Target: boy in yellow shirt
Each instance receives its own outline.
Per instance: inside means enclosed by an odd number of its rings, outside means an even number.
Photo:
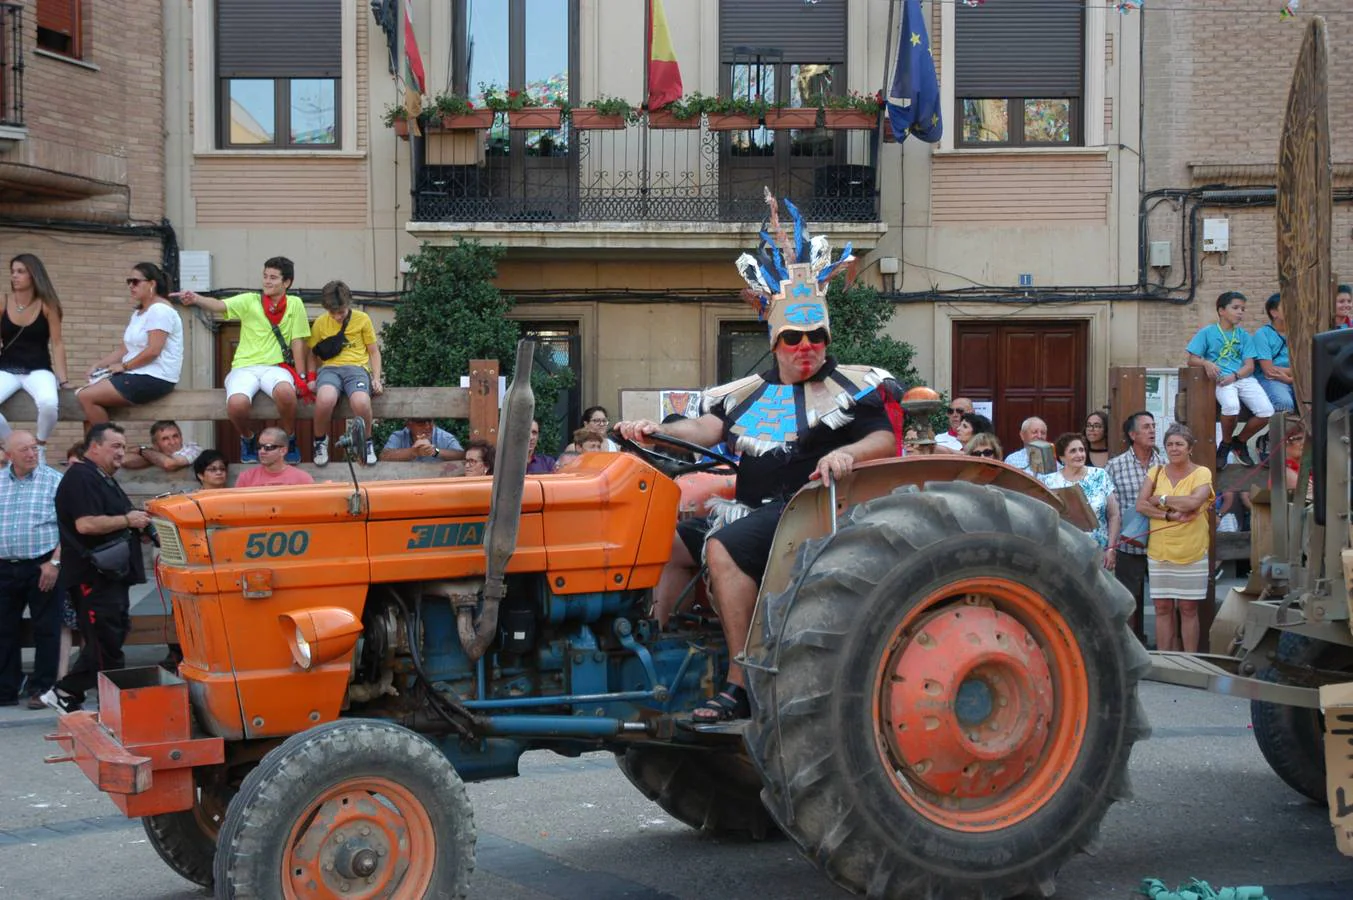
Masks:
[[[354,414],[364,419],[367,434],[371,436],[373,422],[370,396],[382,394],[381,357],[372,321],[365,312],[353,309],[350,289],[342,281],[331,281],[322,288],[321,303],[325,310],[313,323],[308,341],[312,371],[316,371],[315,392],[313,461],[318,466],[326,466],[329,460],[329,432],[333,412],[341,395],[347,395]],[[373,439],[367,438],[364,463],[371,466],[377,462]]]

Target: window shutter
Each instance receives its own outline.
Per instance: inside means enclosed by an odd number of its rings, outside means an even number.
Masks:
[[[74,38],[78,20],[78,4],[81,0],[37,0],[37,27]]]
[[[769,61],[791,63],[845,63],[847,47],[847,0],[823,0],[809,5],[800,0],[720,0],[720,43],[722,63],[753,62],[758,51],[781,51],[782,57],[772,57]]]
[[[1079,98],[1082,93],[1084,62],[1084,0],[1001,0],[977,7],[955,4],[955,97],[970,97]]]
[[[342,33],[341,0],[217,0],[217,68],[219,77],[256,78],[288,77],[337,78],[341,77]]]

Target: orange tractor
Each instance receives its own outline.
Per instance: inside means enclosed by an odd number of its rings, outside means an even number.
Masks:
[[[1095,542],[1059,514],[1063,503],[1033,478],[1004,464],[957,456],[902,459],[866,465],[831,488],[805,487],[786,509],[766,573],[746,658],[755,717],[732,726],[686,726],[683,715],[713,693],[729,663],[717,622],[689,607],[661,630],[648,613],[650,593],[669,554],[682,492],[671,476],[693,466],[646,447],[633,454],[588,454],[557,474],[525,477],[530,386],[514,383],[505,400],[496,477],[201,492],[149,504],[162,547],[160,582],[171,597],[184,659],[176,678],[155,667],[101,675],[99,712],[63,716],[55,741],[130,816],[142,816],[150,841],[172,869],[224,897],[464,897],[474,861],[475,825],[463,782],[516,775],[523,752],[611,750],[628,779],[680,821],[718,833],[756,838],[784,831],[839,885],[877,898],[996,898],[1049,887],[1060,864],[1092,840],[1107,806],[1124,792],[1130,745],[1144,730],[1133,692],[1147,659],[1125,624],[1132,602],[1099,564]]]

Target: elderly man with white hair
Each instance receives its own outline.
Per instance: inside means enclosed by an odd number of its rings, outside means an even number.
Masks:
[[[1005,457],[1004,462],[1027,471],[1030,470],[1030,464],[1028,446],[1032,441],[1046,441],[1048,430],[1046,422],[1039,417],[1029,417],[1024,420],[1020,429],[1020,436],[1024,446]]]

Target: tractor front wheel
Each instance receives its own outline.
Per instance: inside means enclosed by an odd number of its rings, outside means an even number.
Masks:
[[[1098,546],[1043,502],[1005,490],[962,482],[906,488],[854,508],[836,534],[803,545],[788,589],[766,599],[761,649],[747,668],[755,715],[745,738],[766,785],[765,803],[778,823],[836,884],[876,900],[993,900],[1028,894],[1050,896],[1059,866],[1092,843],[1110,803],[1128,794],[1127,767],[1131,745],[1147,731],[1134,689],[1150,662],[1126,624],[1133,600],[1102,565]]]
[[[780,834],[760,799],[762,782],[743,748],[724,750],[680,749],[657,746],[635,746],[617,754],[617,764],[626,777],[647,797],[680,822],[718,836],[739,839],[761,840]]]
[[[1324,718],[1320,710],[1253,700],[1251,706],[1253,732],[1260,751],[1274,772],[1288,785],[1314,802],[1323,805],[1327,805],[1326,769],[1324,745]],[[1291,632],[1280,635],[1276,661],[1290,667],[1314,667],[1328,644]],[[1278,668],[1266,668],[1258,674],[1257,678],[1277,683],[1292,683]]]
[[[195,805],[191,810],[144,817],[142,823],[149,842],[164,862],[176,873],[190,882],[209,888],[213,886],[213,869],[219,831],[233,791],[213,779],[197,787]]]
[[[269,753],[245,780],[222,822],[215,865],[216,897],[237,900],[297,900],[303,898],[383,897],[392,900],[457,900],[466,896],[474,864],[475,826],[465,786],[445,756],[426,738],[386,721],[349,719],[332,722],[294,736]]]

